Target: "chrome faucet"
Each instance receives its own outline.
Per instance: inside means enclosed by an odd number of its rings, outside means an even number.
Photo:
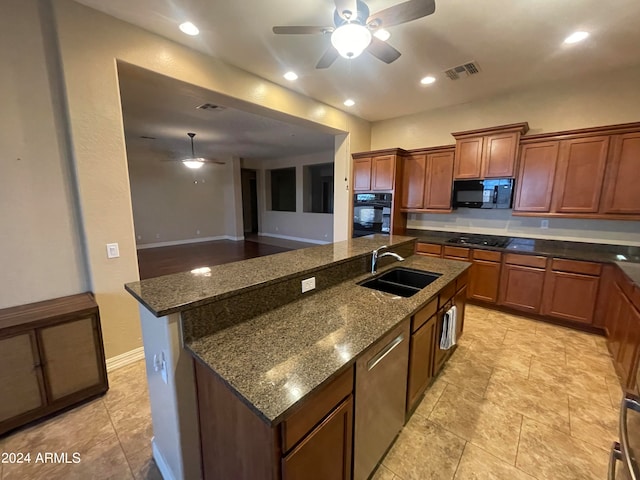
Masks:
[[[379,258],[386,256],[391,256],[395,258],[399,261],[404,261],[403,257],[393,252],[386,252],[379,254],[380,250],[388,248],[386,244],[372,251],[371,272],[373,274],[375,274],[377,270],[377,262]]]

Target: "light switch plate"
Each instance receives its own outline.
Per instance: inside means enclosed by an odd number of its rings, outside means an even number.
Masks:
[[[307,292],[316,288],[315,281],[315,277],[312,277],[301,281],[302,293],[303,293]]]
[[[113,258],[117,258],[120,256],[119,253],[119,247],[118,243],[112,243],[106,245],[107,251],[107,256],[109,259]]]

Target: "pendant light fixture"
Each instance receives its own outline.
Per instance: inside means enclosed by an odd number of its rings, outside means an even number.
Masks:
[[[195,156],[194,149],[194,138],[196,134],[192,132],[186,133],[190,137],[191,143],[191,157],[183,160],[182,161],[185,166],[191,169],[198,169],[202,167],[205,162],[204,158],[200,158]]]

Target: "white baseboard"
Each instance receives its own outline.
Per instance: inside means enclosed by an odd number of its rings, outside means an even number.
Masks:
[[[107,372],[110,372],[145,358],[144,353],[144,347],[140,347],[116,356],[106,359]]]
[[[283,235],[278,234],[258,232],[258,236],[262,236],[276,238],[289,240],[309,243],[318,244],[322,245],[331,243],[330,241],[326,241],[299,237]]]
[[[206,242],[221,240],[225,240],[240,241],[244,240],[244,236],[239,236],[239,237],[227,235],[223,235],[221,236],[205,237],[190,239],[172,241],[151,243],[145,244],[138,244],[136,247],[137,250],[149,249],[152,248],[190,244]]]
[[[158,468],[164,480],[176,480],[174,473],[168,465],[164,457],[160,451],[157,447],[155,442],[155,438],[152,438],[151,444],[152,446],[152,454]]]

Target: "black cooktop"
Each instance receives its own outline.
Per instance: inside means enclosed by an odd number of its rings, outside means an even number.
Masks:
[[[477,235],[471,235],[467,236],[461,236],[452,238],[446,241],[449,243],[464,245],[478,245],[501,248],[505,248],[508,244],[511,239],[507,237],[483,236]]]

